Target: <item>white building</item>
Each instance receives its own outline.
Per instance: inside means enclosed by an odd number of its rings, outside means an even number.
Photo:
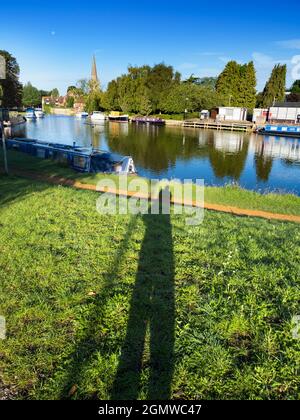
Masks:
[[[248,111],[247,108],[233,107],[221,107],[214,109],[211,113],[211,117],[219,121],[246,121],[247,119],[247,115]]]
[[[286,102],[284,103],[278,103],[271,107],[269,111],[269,121],[273,123],[284,123],[291,124],[300,123],[300,103],[298,102]]]

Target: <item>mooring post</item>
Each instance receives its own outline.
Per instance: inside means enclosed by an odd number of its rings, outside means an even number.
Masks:
[[[7,158],[6,145],[5,134],[3,121],[0,121],[0,125],[2,136],[2,145],[3,149],[4,167],[5,172],[8,176],[8,165]]]

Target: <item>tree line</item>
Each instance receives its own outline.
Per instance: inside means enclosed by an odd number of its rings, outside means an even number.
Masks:
[[[215,78],[210,77],[198,78],[193,75],[183,81],[181,74],[172,67],[162,63],[152,66],[129,66],[127,72],[109,83],[106,90],[102,90],[99,83],[83,79],[77,82],[76,86],[68,87],[66,107],[73,107],[75,99],[79,98],[85,102],[86,111],[90,112],[97,110],[107,111],[113,110],[144,115],[164,113],[169,114],[181,114],[185,112],[195,112],[220,106],[231,106],[244,107],[250,109],[257,107],[267,108],[278,102],[285,100],[287,66],[276,64],[262,92],[257,93],[256,88],[257,83],[254,63],[239,64],[235,61],[229,61],[219,76]],[[0,54],[6,59],[7,78],[0,81],[0,92],[2,92],[2,106],[11,108],[17,106],[40,106],[43,96],[50,96],[55,100],[59,95],[58,89],[47,91],[39,90],[29,82],[23,86],[19,81],[19,67],[15,57],[6,51],[0,50]],[[300,100],[300,80],[294,82],[287,100],[293,101]]]

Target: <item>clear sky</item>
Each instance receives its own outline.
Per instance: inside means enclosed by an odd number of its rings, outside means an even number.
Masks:
[[[172,65],[186,77],[193,73],[198,76],[217,76],[228,60],[233,59],[242,62],[254,60],[257,69],[258,89],[262,88],[273,66],[278,62],[287,63],[289,67],[288,83],[291,84],[292,58],[300,53],[299,1],[248,1],[209,1],[201,0],[177,1],[149,0],[79,1],[3,0],[0,7],[0,49],[8,50],[16,57],[21,68],[21,82],[29,82],[41,89],[50,89],[57,87],[63,95],[68,85],[75,84],[78,79],[88,77],[90,73],[92,54],[96,55],[99,75],[103,86],[117,76],[125,72],[128,64],[136,65],[151,64],[162,62]]]

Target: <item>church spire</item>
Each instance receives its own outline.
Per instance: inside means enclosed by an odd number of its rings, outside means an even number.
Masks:
[[[92,69],[91,74],[91,80],[95,82],[98,82],[99,81],[98,78],[96,62],[95,55],[93,55]]]

